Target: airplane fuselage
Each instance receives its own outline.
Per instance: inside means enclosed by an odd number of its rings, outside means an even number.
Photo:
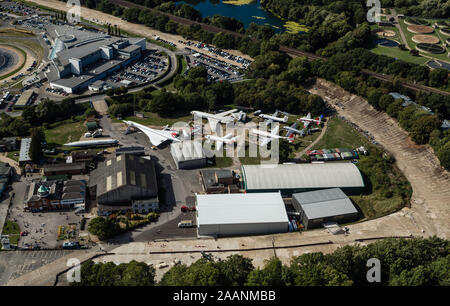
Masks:
[[[285,123],[288,121],[288,117],[284,117],[282,118],[269,115],[262,114],[260,115],[259,116],[259,117],[264,119],[266,120],[270,120],[278,122]]]
[[[221,123],[226,123],[233,122],[234,120],[233,118],[216,115],[198,111],[192,111],[191,113],[193,116],[197,116],[201,118],[211,118],[217,120]]]

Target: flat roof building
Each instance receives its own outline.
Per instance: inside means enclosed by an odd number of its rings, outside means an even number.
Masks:
[[[292,194],[292,203],[294,207],[300,214],[300,220],[305,228],[305,229],[319,227],[325,223],[332,222],[343,223],[355,221],[358,217],[358,211],[350,200],[341,189],[336,188],[317,191],[298,193]]]
[[[76,175],[83,174],[87,172],[86,167],[86,163],[82,162],[79,162],[75,163],[66,163],[50,164],[46,164],[44,167],[44,174],[45,176],[66,175]]]
[[[243,165],[241,173],[243,182],[243,188],[248,192],[274,192],[279,191],[284,195],[292,195],[293,193],[311,191],[332,188],[340,188],[349,194],[360,194],[364,189],[364,182],[361,174],[358,168],[352,163],[330,163],[316,164],[312,163],[310,164],[289,164],[275,165],[272,167],[261,165]]]
[[[63,26],[49,25],[47,30],[53,38],[55,42],[50,57],[51,63],[49,71],[46,75],[52,88],[59,88],[69,93],[76,93],[94,84],[91,88],[94,90],[101,90],[100,83],[95,81],[103,79],[119,69],[128,65],[133,61],[140,58],[143,52],[146,48],[146,38],[124,38],[112,37],[103,33],[95,33],[78,30],[69,26]]]
[[[16,103],[15,102],[14,108],[15,108],[19,109],[24,108],[28,105],[29,105],[31,99],[34,95],[35,94],[33,90],[26,90],[28,91],[24,91]]]
[[[30,162],[31,160],[29,153],[31,142],[31,138],[22,138],[20,147],[19,158],[19,164]]]
[[[287,232],[289,222],[284,203],[280,193],[262,193],[257,194],[220,194],[196,195],[197,224],[199,236],[225,236],[246,235],[267,234]]]

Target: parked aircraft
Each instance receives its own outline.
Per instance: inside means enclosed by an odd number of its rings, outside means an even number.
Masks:
[[[156,147],[160,145],[164,142],[168,140],[175,142],[181,142],[178,138],[179,134],[178,132],[171,130],[161,130],[153,129],[137,123],[130,121],[122,121],[125,123],[130,127],[132,127],[138,129],[144,133],[149,139],[153,146],[157,146]]]
[[[247,120],[247,114],[243,111],[239,111],[238,113],[234,113],[230,114],[234,117],[235,120],[245,123]]]
[[[236,142],[238,138],[237,136],[235,137],[234,138],[232,133],[230,133],[223,137],[221,137],[213,135],[206,135],[205,138],[206,138],[208,142],[215,141],[216,141],[216,150],[221,150],[222,148],[224,143],[227,144],[231,144]]]
[[[278,122],[285,123],[288,121],[288,117],[286,115],[283,117],[281,118],[276,116],[280,113],[280,111],[276,111],[275,113],[271,115],[263,114],[259,114],[259,117],[264,119],[267,125],[268,125],[275,121]]]
[[[116,145],[118,144],[118,140],[114,139],[98,139],[100,140],[96,140],[78,141],[64,144],[64,146],[73,147],[87,147],[106,146],[111,146]]]
[[[254,134],[259,136],[259,144],[260,146],[264,146],[266,145],[274,139],[284,139],[289,140],[290,144],[294,142],[294,138],[292,134],[290,137],[279,136],[279,125],[277,125],[271,132],[261,131],[257,129],[253,129],[250,131]]]
[[[303,137],[305,134],[305,130],[303,129],[301,130],[297,129],[297,127],[298,125],[296,121],[294,124],[289,127],[285,127],[283,128],[287,130],[286,137],[290,137],[291,135],[298,134]]]
[[[307,128],[311,123],[312,122],[318,125],[320,125],[321,122],[323,118],[323,115],[320,116],[320,117],[313,119],[311,117],[311,113],[308,113],[307,117],[303,117],[299,119],[298,120],[302,122],[304,124],[304,128]]]
[[[213,114],[197,111],[192,111],[191,114],[198,117],[208,119],[208,120],[211,130],[216,131],[217,131],[217,127],[219,123],[223,123],[225,124],[234,122],[235,118],[229,115],[237,111],[237,109],[234,109],[229,111],[223,112],[217,114]]]

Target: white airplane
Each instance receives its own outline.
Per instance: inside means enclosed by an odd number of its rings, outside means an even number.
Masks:
[[[234,134],[230,133],[223,137],[221,137],[213,135],[206,135],[205,138],[207,139],[208,143],[212,141],[216,141],[216,150],[221,150],[223,146],[224,143],[228,145],[229,144],[235,143],[237,141],[238,137],[233,137],[233,135]]]
[[[247,119],[247,114],[245,112],[241,111],[237,113],[232,113],[231,115],[233,116],[235,120],[245,123]]]
[[[278,117],[277,116],[279,112],[280,111],[276,111],[275,113],[271,115],[263,114],[259,114],[259,117],[264,119],[267,125],[268,125],[275,121],[278,122],[285,123],[288,121],[288,117],[286,115],[283,117],[282,118]]]
[[[100,139],[98,140],[94,140],[78,141],[64,144],[63,146],[74,147],[87,147],[106,146],[111,146],[116,145],[118,144],[118,140],[114,139]]]
[[[179,133],[175,131],[169,130],[159,130],[153,129],[137,123],[130,121],[122,121],[125,123],[130,127],[132,127],[138,129],[144,133],[149,139],[153,146],[158,146],[164,142],[168,140],[170,140],[174,142],[181,142],[179,138],[178,140]]]
[[[297,122],[293,122],[295,123],[289,127],[285,127],[283,128],[287,130],[286,137],[290,137],[291,135],[298,134],[303,137],[305,133],[305,130],[303,129],[301,130],[297,129]]]
[[[290,144],[294,142],[294,138],[292,134],[290,137],[279,136],[279,125],[277,125],[270,133],[265,131],[261,131],[257,129],[253,129],[250,131],[254,134],[259,136],[259,144],[260,146],[264,146],[266,145],[274,139],[284,139],[289,140]]]
[[[298,119],[300,121],[304,124],[304,128],[307,128],[311,123],[312,122],[318,125],[320,125],[322,118],[323,120],[323,115],[320,116],[320,117],[313,119],[311,117],[311,113],[308,113],[307,117],[303,117]]]
[[[211,130],[216,131],[217,131],[217,127],[219,123],[225,123],[223,124],[235,122],[234,121],[235,119],[231,116],[229,115],[237,111],[237,109],[234,109],[229,111],[223,112],[216,114],[212,114],[199,111],[192,111],[191,114],[198,117],[208,119],[208,120]]]

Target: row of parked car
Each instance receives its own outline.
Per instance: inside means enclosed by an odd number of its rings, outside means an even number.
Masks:
[[[226,58],[241,64],[246,68],[251,64],[251,61],[240,56],[235,56],[227,52],[226,52],[219,48],[217,48],[206,43],[200,42],[196,44],[192,42],[189,41],[185,42],[180,40],[179,42],[189,46],[195,45],[198,49],[203,49],[205,50],[213,53],[224,58]]]
[[[64,96],[69,96],[69,93],[65,92],[63,89],[59,88],[46,88],[46,91],[52,93],[53,93]]]

